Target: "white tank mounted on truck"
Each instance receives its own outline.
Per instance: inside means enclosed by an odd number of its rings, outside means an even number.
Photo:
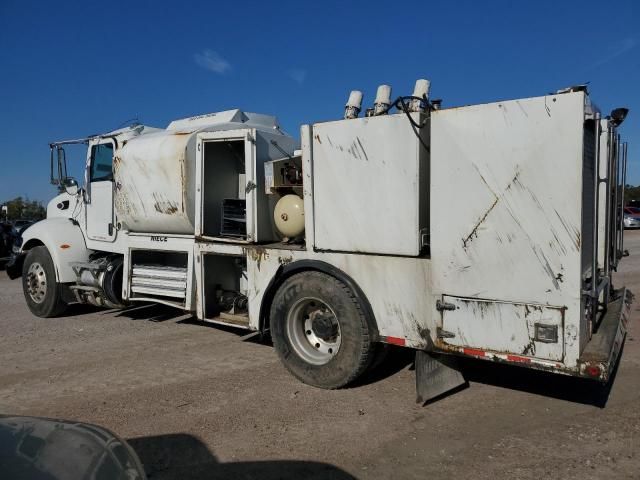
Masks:
[[[390,85],[379,86],[373,103],[361,116],[363,93],[352,91],[340,119],[301,126],[300,144],[279,129],[274,117],[233,110],[175,121],[165,129],[134,126],[85,139],[51,144],[52,179],[62,192],[48,205],[47,219],[25,230],[21,248],[7,272],[22,277],[26,302],[35,316],[56,316],[72,301],[119,308],[142,302],[162,303],[191,313],[199,320],[270,335],[284,367],[305,383],[324,388],[343,388],[368,370],[388,344],[415,349],[418,399],[428,400],[464,383],[464,373],[455,358],[467,357],[609,382],[625,341],[631,295],[624,287],[615,289],[613,273],[624,254],[622,213],[628,149],[618,133],[628,109],[618,107],[603,115],[582,85],[540,96],[446,109],[430,96],[430,82],[419,79],[412,95],[392,98]],[[84,189],[66,175],[65,147],[73,142],[88,145]]]
[[[121,224],[117,227],[133,232],[161,232],[169,234],[193,234],[196,223],[196,190],[201,186],[197,180],[198,170],[196,163],[197,134],[204,132],[218,132],[250,127],[260,132],[281,134],[275,117],[232,110],[173,121],[163,130],[143,128],[140,135],[129,139],[123,139],[117,150],[113,160],[113,173],[117,194],[115,204],[116,214]],[[232,190],[229,195],[235,195],[238,185],[225,185]],[[244,157],[242,149],[245,145],[238,145],[238,157]]]

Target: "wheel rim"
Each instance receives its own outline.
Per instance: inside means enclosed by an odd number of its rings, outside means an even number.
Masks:
[[[307,297],[298,300],[289,311],[286,320],[286,331],[292,347],[301,358],[310,364],[321,365],[328,363],[338,352],[341,344],[341,331],[338,318],[328,304],[316,298]]]
[[[42,265],[38,262],[34,262],[29,267],[27,274],[27,291],[32,301],[39,304],[43,302],[46,296],[47,290],[47,280],[46,273]]]

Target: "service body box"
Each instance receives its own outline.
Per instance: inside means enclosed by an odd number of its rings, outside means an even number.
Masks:
[[[428,225],[428,153],[422,145],[428,142],[428,127],[414,130],[405,113],[323,123],[312,125],[312,164],[315,248],[323,250],[413,256],[420,254]],[[424,121],[419,114],[411,114],[416,122]],[[423,137],[422,144],[417,134]]]
[[[593,167],[589,168],[585,151],[585,94],[579,92],[434,111],[431,120],[431,224],[430,233],[434,294],[452,308],[441,314],[444,319],[443,330],[455,336],[443,339],[443,344],[494,349],[561,361],[564,341],[569,364],[575,364],[580,348],[587,340],[588,330],[581,301],[584,275],[583,250],[593,248],[587,234],[591,224],[583,218],[584,210],[593,203],[583,186],[592,184]],[[534,343],[536,323],[557,325],[558,341],[536,349],[529,346]],[[519,305],[545,305],[547,312],[564,312],[531,323]],[[446,296],[483,300],[478,308],[460,308]],[[516,339],[512,345],[482,345],[484,337]]]

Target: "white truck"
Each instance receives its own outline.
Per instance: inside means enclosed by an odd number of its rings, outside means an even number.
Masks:
[[[352,91],[342,119],[301,126],[301,144],[280,130],[274,117],[233,110],[176,120],[163,129],[134,125],[101,135],[51,144],[51,177],[61,193],[48,204],[47,218],[26,230],[8,273],[22,278],[26,303],[35,316],[55,317],[72,301],[117,308],[140,302],[156,302],[191,312],[201,321],[270,334],[281,362],[302,382],[326,389],[349,385],[370,366],[381,343],[416,349],[417,397],[424,402],[465,382],[456,358],[464,356],[608,382],[623,345],[631,296],[624,288],[614,289],[611,276],[623,254],[623,195],[627,149],[617,131],[628,110],[621,107],[604,116],[591,101],[584,85],[537,97],[450,108],[429,99],[429,82],[420,80],[413,95],[391,101],[389,86],[380,86],[374,106],[360,116],[362,93]],[[88,145],[83,188],[67,174],[65,147],[76,142]]]

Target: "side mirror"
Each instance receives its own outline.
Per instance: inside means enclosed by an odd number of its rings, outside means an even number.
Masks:
[[[72,196],[78,195],[77,194],[79,190],[77,181],[73,178],[71,177],[67,177],[63,179],[62,184],[64,188],[66,193]]]

